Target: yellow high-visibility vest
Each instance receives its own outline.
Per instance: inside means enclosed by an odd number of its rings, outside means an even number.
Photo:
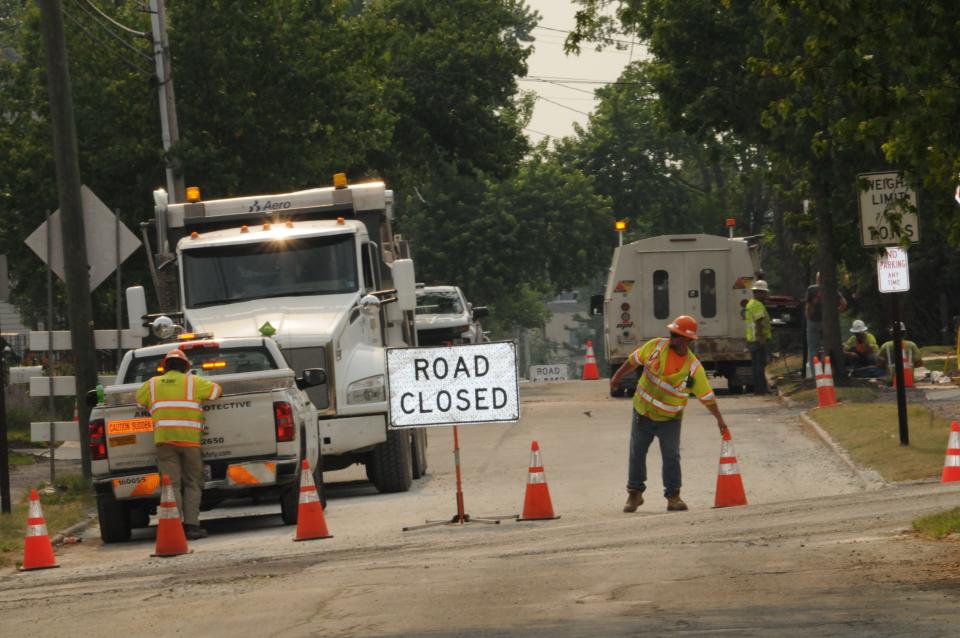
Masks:
[[[716,404],[716,397],[707,379],[705,370],[692,351],[688,350],[684,363],[678,370],[666,375],[662,373],[665,368],[669,354],[669,339],[658,338],[649,341],[631,354],[630,358],[634,364],[644,368],[638,382],[633,404],[637,413],[657,421],[662,421],[681,418],[690,394],[694,394],[705,405]]]
[[[204,422],[202,401],[218,399],[223,391],[219,384],[192,374],[186,374],[170,369],[164,375],[153,377],[139,387],[137,394],[137,402],[148,409],[154,424],[154,436],[156,444],[170,444],[191,447],[200,447]]]

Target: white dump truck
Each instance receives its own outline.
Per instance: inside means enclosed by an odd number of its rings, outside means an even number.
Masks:
[[[136,403],[136,391],[145,381],[161,372],[162,358],[176,346],[191,358],[191,374],[199,374],[221,384],[223,396],[204,405],[205,424],[201,443],[205,477],[201,508],[208,510],[227,498],[253,497],[259,500],[279,499],[282,518],[287,525],[297,523],[301,461],[307,459],[317,479],[323,478],[317,411],[308,398],[305,390],[327,382],[323,369],[306,369],[299,377],[288,366],[274,340],[264,337],[185,340],[178,343],[156,345],[128,351],[120,363],[116,385],[105,387],[102,397],[91,396],[90,435],[91,471],[96,494],[101,536],[105,543],[128,540],[132,528],[147,527],[159,501],[161,486],[157,466],[153,423],[148,411]],[[325,502],[322,481],[316,479],[321,501]]]
[[[636,348],[649,339],[666,335],[666,323],[679,315],[691,315],[699,324],[699,339],[694,342],[695,353],[708,371],[726,378],[731,392],[741,392],[752,385],[751,357],[746,347],[743,306],[752,296],[751,287],[756,273],[760,271],[758,246],[747,239],[698,234],[652,236],[615,248],[604,295],[591,298],[591,312],[604,315],[604,341],[606,358],[612,374]],[[612,389],[611,394],[632,393],[637,380],[635,373],[624,378],[620,388]]]
[[[188,203],[169,204],[164,190],[155,191],[157,250],[161,266],[155,278],[162,291],[170,270],[175,269],[176,310],[165,313],[185,331],[209,333],[215,338],[267,336],[279,346],[285,360],[298,376],[307,368],[323,368],[328,381],[306,391],[317,413],[324,470],[339,470],[357,462],[364,465],[368,476],[380,492],[406,491],[426,470],[426,431],[387,430],[389,401],[385,379],[385,348],[417,345],[415,323],[416,281],[407,243],[392,233],[393,195],[382,182],[348,185],[345,175],[337,174],[333,186],[293,192],[203,201],[197,189],[188,189]],[[159,317],[147,313],[143,288],[131,288],[126,296],[131,325],[146,336]],[[166,321],[160,328],[168,332],[180,329]]]

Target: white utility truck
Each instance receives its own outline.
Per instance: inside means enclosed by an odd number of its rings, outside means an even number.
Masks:
[[[484,307],[475,307],[467,301],[463,292],[458,286],[445,285],[423,286],[418,284],[417,292],[416,325],[419,346],[473,344],[485,342],[480,320],[488,315],[488,309]]]
[[[117,384],[105,388],[101,399],[91,395],[90,437],[91,466],[103,542],[117,542],[129,539],[132,528],[149,526],[150,513],[156,509],[162,491],[157,466],[153,423],[148,411],[136,403],[136,391],[146,380],[162,372],[162,359],[172,348],[179,347],[191,360],[191,372],[218,382],[224,390],[220,398],[204,405],[205,421],[202,442],[205,475],[201,509],[209,509],[228,498],[280,499],[283,522],[293,524],[297,522],[301,461],[307,459],[318,480],[322,473],[317,412],[304,391],[327,381],[323,369],[307,369],[298,377],[288,366],[274,340],[264,337],[242,338],[185,340],[179,343],[150,346],[126,352],[118,371]],[[322,503],[324,499],[322,481],[316,480]]]
[[[165,264],[155,276],[161,287],[167,270],[177,267],[178,312],[169,313],[186,331],[211,334],[215,338],[267,336],[280,347],[285,361],[298,375],[308,368],[324,368],[328,382],[306,390],[317,412],[324,471],[338,470],[360,462],[379,492],[406,491],[426,470],[426,431],[387,430],[389,401],[385,379],[385,348],[415,346],[416,281],[407,243],[392,233],[393,195],[381,181],[348,186],[345,174],[334,176],[334,186],[287,193],[202,201],[196,189],[188,189],[188,203],[169,204],[164,190],[155,191],[158,255]],[[147,315],[143,288],[128,289],[127,299],[131,328],[140,328],[144,337],[157,315]]]
[[[743,306],[752,296],[751,287],[759,267],[758,247],[746,239],[697,234],[649,237],[615,248],[604,295],[591,298],[591,312],[604,315],[605,354],[612,374],[635,349],[650,339],[667,335],[666,324],[679,315],[691,315],[699,323],[699,339],[693,343],[695,353],[708,371],[726,378],[731,392],[740,392],[752,385],[751,357],[746,347]],[[632,393],[637,380],[636,373],[624,378],[620,388],[612,389],[610,394]]]

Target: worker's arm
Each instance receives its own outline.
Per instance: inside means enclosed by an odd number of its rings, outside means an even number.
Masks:
[[[844,312],[847,308],[848,304],[847,301],[842,294],[838,291],[837,296],[838,294],[837,306],[838,312]]]
[[[912,344],[913,358],[913,363],[914,367],[918,367],[923,366],[923,362],[921,353],[919,349],[916,344]]]
[[[610,380],[610,384],[611,390],[615,390],[619,389],[620,380],[626,375],[638,367],[638,366],[634,361],[634,356],[632,353],[631,356],[619,367]]]
[[[727,427],[719,410],[715,394],[707,379],[703,366],[699,366],[692,378],[693,381],[691,389],[693,393],[716,419],[721,434],[725,431]]]

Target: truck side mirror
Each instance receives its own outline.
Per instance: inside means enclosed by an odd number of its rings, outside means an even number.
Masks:
[[[592,316],[603,316],[603,295],[595,295],[590,297],[590,312]]]
[[[150,334],[149,326],[144,324],[144,316],[147,315],[147,306],[146,302],[145,291],[142,286],[134,286],[126,288],[126,303],[129,329],[132,336],[142,338],[148,337]]]
[[[472,312],[474,320],[482,319],[489,316],[489,308],[480,306],[472,308]]]
[[[409,259],[396,259],[391,265],[392,276],[394,287],[396,291],[398,303],[401,310],[406,311],[414,311],[416,307],[416,285],[413,260]]]
[[[325,384],[327,381],[327,376],[325,370],[321,368],[310,368],[302,370],[302,376],[295,379],[298,389],[302,390],[313,387]]]

